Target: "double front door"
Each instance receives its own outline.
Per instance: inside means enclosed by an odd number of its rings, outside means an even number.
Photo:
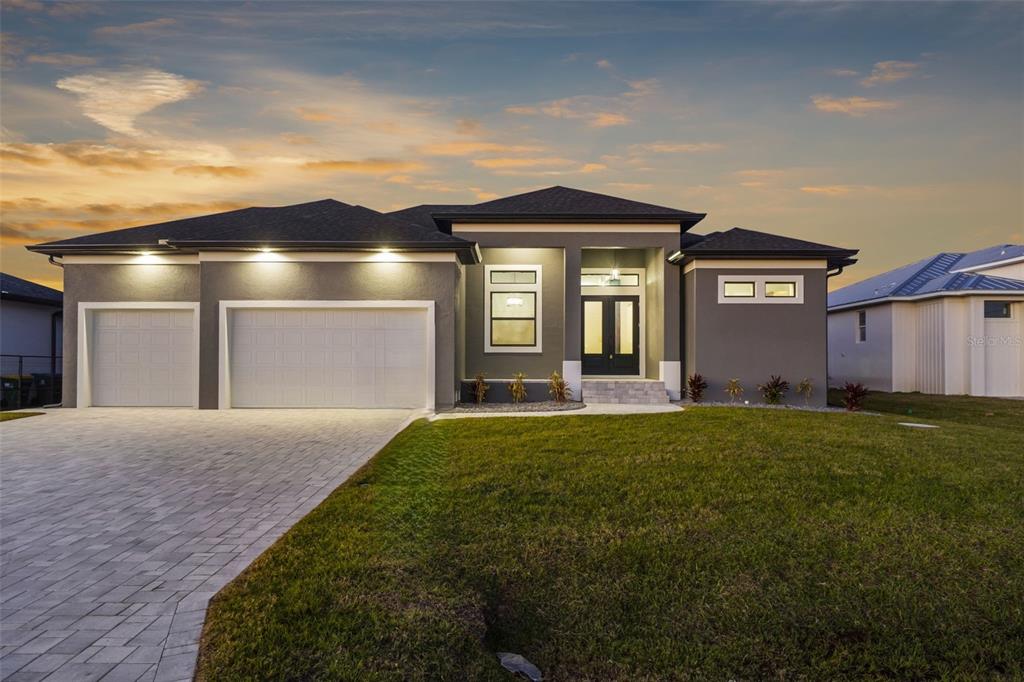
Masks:
[[[638,375],[640,371],[640,321],[638,296],[582,296],[582,374],[587,375]]]

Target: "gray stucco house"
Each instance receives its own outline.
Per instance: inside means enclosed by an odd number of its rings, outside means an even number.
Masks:
[[[526,373],[532,396],[545,396],[544,380],[555,370],[565,375],[577,398],[606,401],[663,401],[680,396],[685,376],[698,371],[709,381],[708,397],[718,400],[729,377],[739,378],[753,400],[757,384],[778,373],[794,383],[807,376],[820,388],[814,401],[823,403],[826,380],[826,277],[852,262],[856,251],[736,228],[703,236],[689,232],[705,215],[560,186],[472,205],[422,205],[386,214],[332,200],[275,208],[253,208],[85,236],[31,247],[64,267],[64,405],[160,405],[208,408],[253,407],[451,407],[477,372],[484,372],[497,400],[514,372]]]

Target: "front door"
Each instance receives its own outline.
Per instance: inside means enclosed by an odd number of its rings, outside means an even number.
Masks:
[[[582,353],[582,374],[587,375],[638,375],[640,370],[640,325],[638,296],[583,296],[582,301],[583,346]]]

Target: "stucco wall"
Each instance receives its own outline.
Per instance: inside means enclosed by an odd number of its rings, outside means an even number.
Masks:
[[[75,407],[77,399],[77,366],[78,302],[109,302],[126,301],[130,302],[199,301],[200,265],[98,265],[64,264],[63,364],[63,406]]]
[[[705,395],[708,400],[727,400],[724,388],[730,378],[738,378],[745,389],[744,398],[753,402],[762,401],[757,386],[775,374],[790,382],[791,389],[785,401],[798,404],[803,400],[795,394],[796,385],[804,378],[811,379],[815,390],[810,404],[824,405],[826,401],[827,338],[826,333],[826,273],[824,268],[805,269],[743,268],[698,268],[690,273],[694,277],[687,279],[688,293],[687,315],[694,315],[695,322],[689,326],[692,336],[686,352],[694,357],[686,372],[702,374],[709,385]],[[803,275],[805,299],[799,304],[754,303],[748,304],[719,304],[717,288],[718,275],[741,276],[746,275],[769,276]]]
[[[61,308],[5,299],[0,307],[0,351],[4,354],[49,356],[51,352],[51,334],[52,314]],[[57,324],[56,354],[61,355],[61,320],[58,315]],[[36,360],[33,368],[40,366]]]
[[[892,309],[890,303],[865,308],[867,327],[865,342],[857,342],[858,320],[858,309],[834,312],[828,315],[828,336],[829,350],[828,370],[831,386],[841,386],[846,382],[860,382],[872,390],[893,391],[893,328]]]

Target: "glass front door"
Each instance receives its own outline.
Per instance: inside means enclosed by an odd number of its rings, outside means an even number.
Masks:
[[[582,301],[583,346],[582,353],[582,370],[584,375],[638,375],[640,367],[640,339],[639,296],[583,296]]]

